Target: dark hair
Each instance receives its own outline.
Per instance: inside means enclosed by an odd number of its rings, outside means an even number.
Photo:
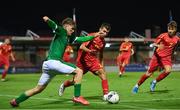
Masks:
[[[168,23],[168,27],[171,26],[177,27],[177,25],[176,21],[171,21]]]
[[[68,24],[71,25],[75,25],[75,23],[72,18],[68,18],[70,17],[66,18],[62,21],[62,25]]]
[[[106,28],[109,32],[111,29],[111,27],[109,23],[102,23],[100,28]]]

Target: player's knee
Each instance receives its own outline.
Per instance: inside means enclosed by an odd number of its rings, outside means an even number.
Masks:
[[[7,71],[8,71],[9,67],[10,66],[4,66],[4,70]]]
[[[148,72],[147,70],[146,75],[146,76],[150,77],[152,74],[152,72]]]
[[[77,69],[74,71],[76,74],[83,74],[83,70],[79,68],[75,68]]]
[[[102,69],[101,69],[95,73],[103,80],[106,80],[106,74],[104,70]]]
[[[169,68],[165,69],[166,74],[167,73],[170,73],[171,72],[171,68]]]

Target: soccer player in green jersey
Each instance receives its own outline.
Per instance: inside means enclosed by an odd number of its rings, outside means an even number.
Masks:
[[[59,73],[60,74],[65,74],[74,73],[74,83],[75,81],[74,90],[74,96],[72,100],[76,103],[80,103],[84,105],[89,105],[89,102],[82,97],[80,92],[81,88],[81,82],[83,74],[82,70],[70,63],[65,62],[61,59],[63,59],[63,55],[65,51],[65,49],[68,44],[68,43],[79,42],[79,43],[89,41],[96,37],[100,35],[100,33],[95,34],[97,35],[92,36],[88,36],[84,37],[85,36],[76,37],[71,34],[73,33],[75,28],[75,24],[73,20],[71,18],[67,18],[62,21],[62,26],[58,25],[48,17],[44,15],[43,19],[53,31],[54,35],[52,42],[51,41],[49,52],[47,58],[43,63],[42,68],[42,74],[37,85],[37,86],[32,89],[28,90],[23,93],[18,97],[16,99],[12,99],[10,102],[10,103],[12,107],[16,107],[22,102],[26,100],[30,97],[41,92],[46,88],[48,84],[55,75]]]

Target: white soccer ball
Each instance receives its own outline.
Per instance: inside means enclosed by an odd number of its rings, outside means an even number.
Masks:
[[[119,94],[118,93],[114,91],[110,91],[108,94],[107,101],[112,104],[117,104],[120,100]]]

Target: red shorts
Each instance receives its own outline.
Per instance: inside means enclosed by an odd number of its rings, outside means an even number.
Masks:
[[[150,72],[150,73],[155,71],[157,68],[157,67],[161,67],[162,68],[166,65],[172,66],[171,56],[163,57],[156,57],[154,54],[152,58],[150,61],[149,65],[148,72]]]
[[[94,73],[100,69],[103,69],[103,67],[100,63],[98,59],[91,59],[91,60],[87,62],[83,60],[77,62],[77,66],[81,69],[82,69],[84,74],[88,72],[89,71],[93,73]]]
[[[118,54],[117,60],[117,64],[120,64],[118,63],[123,64],[121,63],[129,64],[130,60],[130,55],[126,55],[120,54],[119,56]]]
[[[9,65],[9,60],[1,58],[0,59],[0,66],[4,65],[9,67],[10,63]]]

